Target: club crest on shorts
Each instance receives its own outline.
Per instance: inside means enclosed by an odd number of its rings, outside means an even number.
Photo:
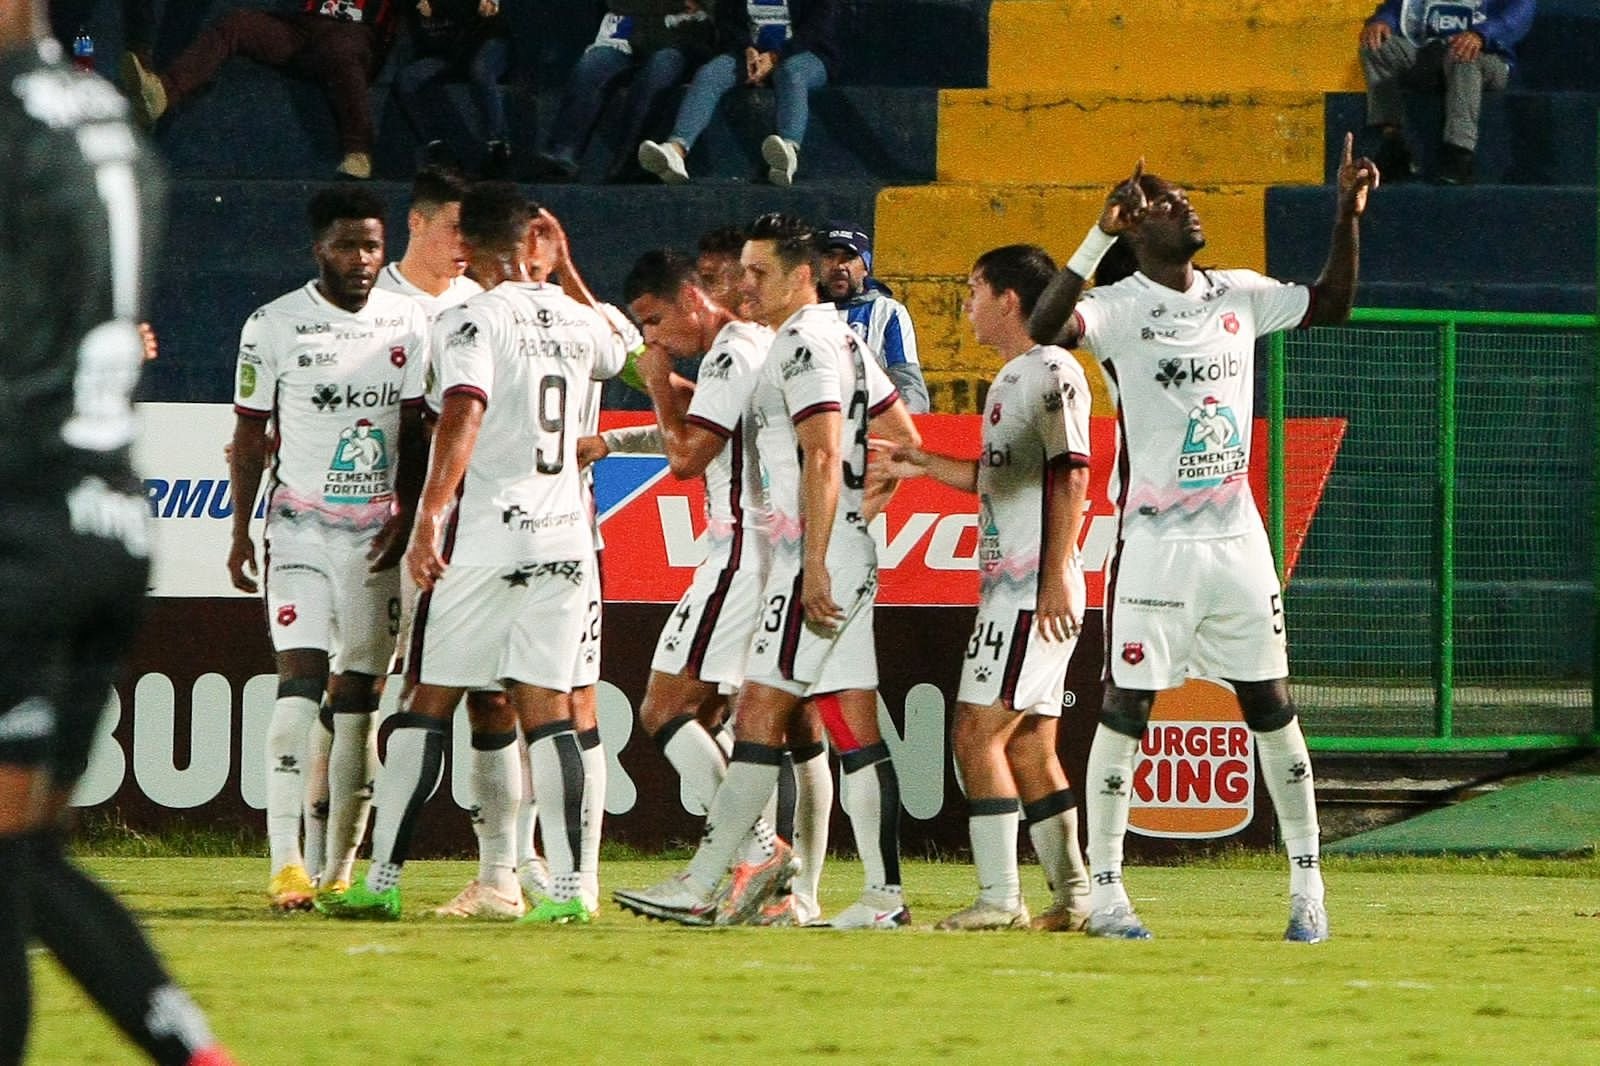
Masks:
[[[1143,643],[1130,641],[1124,643],[1121,654],[1122,660],[1131,666],[1136,666],[1144,660],[1145,654]]]

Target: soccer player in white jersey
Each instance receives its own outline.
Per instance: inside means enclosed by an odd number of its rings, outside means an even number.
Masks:
[[[314,892],[299,842],[308,736],[325,689],[335,711],[374,709],[393,659],[399,616],[399,563],[425,467],[421,401],[428,355],[426,317],[414,301],[373,288],[384,254],[383,206],[368,191],[337,186],[315,194],[309,206],[317,279],[255,311],[242,329],[235,396],[236,423],[230,456],[234,500],[233,539],[227,563],[234,587],[254,593],[259,572],[249,526],[269,452],[267,424],[275,430],[267,504],[265,590],[268,623],[280,681],[266,744],[271,902],[280,909],[309,908]]]
[[[1287,655],[1279,581],[1248,479],[1256,339],[1275,330],[1343,322],[1352,303],[1357,272],[1359,219],[1380,176],[1370,160],[1352,160],[1352,138],[1345,138],[1330,252],[1321,276],[1312,286],[1284,284],[1251,271],[1198,269],[1192,259],[1206,242],[1199,219],[1180,186],[1136,170],[1111,192],[1097,225],[1041,298],[1029,323],[1033,339],[1093,350],[1116,392],[1119,420],[1116,496],[1120,526],[1118,549],[1108,569],[1106,600],[1107,686],[1087,769],[1088,862],[1092,880],[1089,934],[1124,939],[1149,939],[1123,887],[1122,862],[1135,760],[1156,692],[1201,674],[1226,680],[1237,693],[1246,723],[1255,731],[1264,776],[1290,860],[1290,915],[1284,939],[1314,943],[1328,938],[1311,762],[1287,685]],[[1140,269],[1129,277],[1082,294],[1083,282],[1118,238],[1130,245]]]
[[[877,582],[875,547],[866,525],[894,485],[886,481],[874,497],[866,493],[868,430],[905,445],[921,440],[887,376],[830,305],[815,302],[822,252],[815,232],[798,218],[774,214],[756,219],[744,250],[745,294],[754,317],[776,328],[777,335],[751,398],[761,476],[767,486],[773,559],[762,594],[761,615],[738,696],[733,757],[709,812],[705,839],[685,873],[645,891],[614,894],[620,905],[650,917],[707,925],[716,907],[712,894],[776,786],[783,742],[805,698],[832,693],[838,700],[819,710],[848,777],[846,806],[866,872],[866,888],[860,900],[828,924],[843,928],[895,928],[909,923],[900,882],[898,852],[899,784],[877,724],[877,674],[871,615]]]
[[[971,270],[966,313],[978,340],[1007,360],[987,392],[980,457],[975,460],[900,448],[872,472],[904,478],[924,474],[979,498],[980,605],[965,657],[952,731],[952,745],[969,806],[969,826],[979,887],[978,900],[937,924],[942,929],[1024,928],[1031,921],[1022,894],[1017,858],[1018,820],[1025,820],[1055,899],[1033,924],[1048,931],[1081,928],[1087,916],[1088,879],[1079,848],[1076,803],[1055,748],[1066,673],[1081,625],[1085,598],[1082,564],[1077,551],[1088,483],[1090,394],[1085,374],[1071,354],[1058,347],[1034,344],[1027,332],[1029,314],[1057,268],[1043,248],[1013,244],[984,253]]]
[[[749,415],[751,395],[774,338],[771,328],[741,320],[701,288],[696,261],[672,251],[653,251],[639,258],[624,282],[624,296],[644,329],[648,349],[638,364],[657,414],[655,426],[609,430],[595,441],[591,455],[601,457],[613,450],[666,454],[675,477],[703,479],[705,485],[708,552],[660,634],[638,720],[679,775],[686,806],[705,814],[725,774],[726,754],[706,725],[744,678],[745,659],[758,617],[769,552],[765,530],[765,495],[753,454],[755,430]],[[769,924],[799,924],[820,916],[815,889],[826,847],[826,817],[832,802],[832,783],[819,726],[796,751],[797,778],[808,802],[800,809],[796,844],[802,856],[799,882],[767,916],[756,913],[772,887],[790,874],[790,845],[776,837],[769,817],[758,818],[729,895],[730,910]],[[701,359],[697,383],[672,373],[672,360]]]
[[[436,327],[436,390],[441,412],[406,566],[421,591],[411,637],[407,674],[416,684],[389,740],[388,757],[377,779],[373,861],[364,879],[324,908],[333,917],[395,919],[401,915],[399,881],[416,819],[439,774],[449,721],[464,691],[503,684],[529,741],[533,784],[552,877],[551,893],[522,920],[545,923],[587,922],[592,914],[581,895],[581,829],[586,773],[570,707],[575,663],[590,616],[593,539],[576,456],[577,425],[587,382],[616,374],[625,354],[604,318],[547,283],[531,280],[528,261],[539,256],[534,206],[510,183],[485,183],[469,191],[461,210],[471,269],[487,291],[444,313]]]

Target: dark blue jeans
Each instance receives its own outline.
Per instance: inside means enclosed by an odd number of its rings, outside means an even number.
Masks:
[[[635,71],[618,142],[620,158],[628,158],[637,146],[647,122],[664,95],[684,80],[690,63],[684,53],[674,48],[661,48],[642,60],[609,45],[591,45],[581,56],[564,91],[557,115],[549,133],[545,155],[576,164],[611,93],[630,71]]]
[[[464,117],[452,107],[442,88],[444,82],[465,81],[480,112],[485,140],[506,140],[508,135],[507,119],[499,85],[509,68],[510,54],[508,42],[500,37],[483,41],[464,71],[444,57],[426,56],[414,60],[401,69],[394,81],[395,99],[420,142],[446,138],[450,125],[458,128],[464,124]]]

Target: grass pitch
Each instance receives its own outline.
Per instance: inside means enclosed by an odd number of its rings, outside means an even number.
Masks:
[[[931,923],[970,901],[976,885],[966,865],[909,863],[905,872],[916,928],[895,933],[679,928],[636,919],[607,902],[593,927],[539,929],[422,918],[474,875],[472,863],[419,861],[406,868],[406,920],[392,925],[335,923],[311,914],[275,917],[262,907],[266,860],[98,858],[87,863],[139,911],[168,959],[243,1064],[418,1064],[919,1061],[1094,1063],[1592,1063],[1600,1061],[1600,861],[1334,860],[1327,865],[1333,940],[1316,946],[1282,944],[1287,880],[1279,858],[1244,856],[1212,864],[1129,870],[1129,889],[1157,940],[1146,944],[1096,941],[1077,934],[937,933]],[[36,1014],[30,1063],[78,1065],[140,1061],[45,955],[35,958]],[[651,884],[676,866],[666,861],[603,863],[609,887]],[[836,860],[826,872],[824,902],[830,914],[853,898],[860,866]],[[1037,868],[1023,867],[1033,905],[1046,904]]]

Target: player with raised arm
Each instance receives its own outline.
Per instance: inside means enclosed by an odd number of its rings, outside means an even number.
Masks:
[[[102,79],[70,69],[48,31],[44,2],[0,3],[0,135],[9,156],[0,173],[0,250],[7,268],[0,310],[0,641],[0,1063],[19,1064],[27,1049],[32,1003],[30,941],[36,939],[150,1061],[177,1066],[225,1066],[232,1061],[216,1043],[203,1012],[173,980],[126,908],[66,857],[66,807],[87,766],[124,655],[138,631],[149,569],[149,511],[130,454],[138,426],[132,400],[147,349],[139,328],[163,207],[163,182],[153,154],[128,121],[126,101]]]
[[[1142,163],[1109,196],[1097,225],[1043,294],[1029,322],[1035,341],[1090,348],[1105,367],[1120,410],[1115,488],[1120,530],[1117,550],[1108,569],[1106,608],[1107,685],[1087,770],[1088,862],[1092,881],[1089,934],[1124,939],[1149,939],[1123,887],[1122,859],[1135,761],[1156,693],[1197,674],[1223,679],[1233,688],[1258,745],[1262,770],[1290,860],[1290,913],[1285,940],[1316,943],[1328,937],[1311,763],[1287,684],[1287,653],[1279,580],[1248,480],[1256,339],[1277,330],[1343,322],[1354,299],[1359,249],[1359,219],[1380,176],[1370,160],[1352,158],[1352,138],[1346,137],[1338,175],[1337,206],[1330,253],[1320,278],[1310,286],[1282,283],[1251,271],[1197,269],[1192,258],[1205,244],[1204,229],[1181,187],[1142,171]],[[1119,239],[1132,247],[1140,270],[1125,279],[1083,293],[1083,284],[1107,249]]]
[[[235,396],[236,420],[230,455],[234,508],[232,544],[227,563],[234,587],[251,594],[258,590],[256,552],[249,530],[255,501],[271,453],[267,491],[265,599],[279,682],[266,744],[268,833],[271,856],[270,900],[279,909],[309,909],[315,893],[299,843],[308,737],[325,690],[335,722],[368,723],[394,659],[400,602],[399,562],[425,467],[422,401],[428,355],[426,315],[413,300],[373,287],[384,258],[384,206],[370,191],[335,185],[313,195],[308,210],[318,277],[252,313],[241,333]],[[334,797],[347,801],[352,834],[359,786]],[[323,870],[325,884],[350,876],[348,871]],[[365,738],[352,742],[358,762]],[[276,440],[269,449],[269,422]]]
[[[1079,848],[1076,802],[1056,751],[1066,672],[1079,634],[1085,602],[1083,569],[1077,550],[1088,484],[1090,391],[1084,372],[1072,355],[1059,347],[1035,344],[1027,334],[1028,317],[1057,268],[1043,248],[1012,244],[987,252],[976,261],[968,280],[966,311],[979,343],[995,349],[1006,361],[987,393],[980,457],[975,461],[908,448],[893,449],[873,473],[904,478],[925,475],[979,498],[980,605],[964,663],[952,730],[952,745],[969,807],[969,827],[980,893],[974,904],[940,921],[938,929],[1026,928],[1031,920],[1022,895],[1017,856],[1018,821],[1025,820],[1055,899],[1034,923],[1037,929],[1081,929],[1087,914],[1088,879]]]
[[[596,312],[530,275],[529,262],[539,256],[534,206],[509,182],[476,186],[463,201],[461,224],[474,274],[488,290],[443,314],[435,329],[440,417],[406,565],[421,592],[411,635],[407,672],[414,685],[389,741],[387,759],[377,778],[373,861],[364,879],[324,908],[332,917],[394,919],[402,913],[399,882],[417,817],[440,772],[448,724],[464,691],[504,685],[529,743],[534,791],[552,876],[551,893],[522,920],[545,923],[588,922],[592,913],[582,897],[581,842],[585,771],[571,706],[574,668],[591,612],[593,540],[576,457],[576,426],[587,383],[620,371],[624,354],[609,325]]]
[[[812,227],[792,216],[769,213],[752,224],[743,254],[746,296],[754,317],[776,327],[777,335],[751,397],[758,459],[769,497],[772,562],[762,594],[761,615],[737,702],[734,755],[709,812],[705,839],[686,872],[643,891],[613,893],[621,906],[647,916],[691,924],[710,924],[717,909],[714,891],[774,791],[785,740],[805,698],[828,694],[838,697],[820,709],[849,781],[846,804],[866,872],[866,888],[860,900],[828,924],[842,928],[894,928],[910,922],[900,884],[898,853],[899,788],[889,753],[878,731],[872,612],[877,583],[876,552],[866,524],[892,491],[892,481],[866,492],[868,427],[902,445],[921,441],[889,379],[830,305],[815,302],[822,250]],[[724,922],[749,917],[723,909]]]

